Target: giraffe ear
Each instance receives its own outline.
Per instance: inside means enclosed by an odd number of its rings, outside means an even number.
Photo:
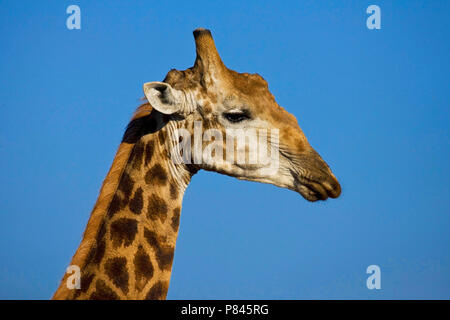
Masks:
[[[161,82],[148,82],[143,85],[143,89],[146,97],[149,102],[153,108],[162,113],[170,115],[176,113],[180,113],[183,103],[184,99],[183,92],[179,90],[173,89],[169,84]]]

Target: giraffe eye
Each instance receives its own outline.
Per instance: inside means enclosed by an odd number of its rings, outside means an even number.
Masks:
[[[245,120],[250,119],[248,112],[244,111],[240,111],[238,112],[227,112],[223,113],[223,115],[229,122],[236,123],[241,122]]]

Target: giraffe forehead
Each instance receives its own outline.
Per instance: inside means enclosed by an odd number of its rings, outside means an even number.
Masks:
[[[173,69],[168,72],[164,80],[174,88],[180,90],[188,90],[195,91],[196,97],[205,99],[213,97],[214,99],[219,93],[221,96],[238,95],[254,96],[257,97],[263,94],[270,94],[267,83],[261,75],[257,74],[243,73],[239,73],[233,70],[226,68],[226,72],[219,77],[209,74],[203,74],[190,68],[185,70],[179,70]]]
[[[164,81],[168,83],[175,88],[181,90],[190,90],[194,92],[197,101],[202,108],[202,112],[206,114],[214,113],[223,109],[239,108],[243,107],[247,108],[252,112],[254,116],[262,119],[273,125],[290,132],[298,130],[299,128],[296,118],[282,107],[278,105],[274,97],[270,91],[266,80],[258,74],[242,73],[226,68],[226,72],[221,79],[215,79],[208,76],[206,81],[204,76],[191,68],[181,71],[173,69],[169,71]]]

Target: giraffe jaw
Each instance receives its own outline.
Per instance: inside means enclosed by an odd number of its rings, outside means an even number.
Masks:
[[[311,202],[315,202],[320,200],[324,201],[330,198],[338,198],[341,192],[341,189],[339,184],[332,174],[329,181],[335,181],[337,182],[329,182],[325,181],[321,183],[318,182],[303,176],[294,174],[294,172],[287,170],[289,172],[284,172],[280,175],[271,177],[241,176],[219,171],[219,173],[225,174],[236,178],[242,180],[250,181],[269,184],[282,188],[291,190],[299,193],[302,197]]]

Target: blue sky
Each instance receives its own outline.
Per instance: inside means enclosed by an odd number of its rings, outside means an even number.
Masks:
[[[269,185],[240,181],[213,173],[202,172],[195,176],[185,195],[169,295],[169,299],[450,299],[449,107],[450,2],[446,1],[228,1],[200,1],[3,1],[0,7],[0,232],[0,299],[48,299],[53,293],[79,243],[91,210],[129,118],[142,96],[142,83],[162,80],[170,68],[185,69],[194,64],[195,50],[192,32],[197,27],[210,28],[226,66],[240,72],[257,72],[265,78],[278,103],[295,115],[311,144],[330,165],[344,188],[340,199],[311,204],[296,193]],[[81,7],[81,30],[66,29],[66,8],[73,3]],[[381,290],[366,289],[366,268],[373,264],[381,266]],[[381,7],[381,30],[368,30],[366,8],[373,3]]]

